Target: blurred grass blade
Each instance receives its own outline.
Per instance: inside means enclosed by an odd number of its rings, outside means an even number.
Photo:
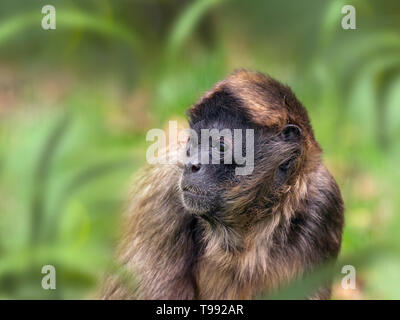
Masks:
[[[69,117],[64,116],[50,134],[40,155],[35,173],[33,182],[34,188],[31,209],[32,214],[31,233],[31,243],[32,245],[36,244],[41,232],[45,207],[46,189],[50,171],[51,163],[62,138],[69,124]]]
[[[125,43],[136,52],[141,52],[143,48],[143,44],[138,34],[129,29],[118,22],[99,16],[98,16],[75,9],[65,9],[59,8],[56,13],[57,29],[70,28],[81,28],[85,30],[93,31],[101,34],[119,39]],[[28,13],[12,17],[0,23],[0,46],[4,44],[7,40],[21,32],[27,31],[33,26],[40,28],[40,24],[43,17],[40,13],[34,12]]]
[[[19,15],[6,20],[0,24],[0,46],[7,40],[18,33],[26,29],[37,22],[39,24],[41,20],[41,16],[36,13],[27,13],[29,14]]]
[[[377,74],[376,81],[377,100],[376,103],[376,126],[378,142],[381,147],[386,151],[390,145],[391,140],[388,134],[388,121],[389,123],[388,114],[388,98],[390,91],[391,85],[397,78],[400,74],[400,58],[398,64],[390,66]]]
[[[351,52],[351,56],[346,59],[340,56],[336,58],[339,61],[345,61],[342,70],[344,70],[343,74],[340,77],[340,82],[344,91],[344,96],[347,100],[351,91],[352,85],[357,77],[361,72],[362,69],[367,68],[374,62],[389,59],[396,60],[396,55],[399,62],[400,58],[399,52],[400,48],[400,39],[397,34],[389,33],[384,33],[382,34],[377,34],[369,36],[363,39],[354,49],[352,43],[347,43],[350,48],[346,47],[341,48],[346,52]]]
[[[170,34],[167,41],[167,55],[168,57],[172,56],[177,53],[177,52],[184,42],[188,37],[202,17],[212,8],[225,0],[199,0],[194,2],[187,8],[183,12],[174,25]]]
[[[340,28],[340,20],[343,15],[341,15],[341,9],[347,2],[340,0],[338,1],[334,1],[330,3],[326,10],[324,15],[324,19],[322,19],[322,24],[320,30],[319,38],[319,42],[320,48],[325,47],[331,43],[334,37],[337,32],[338,28]]]
[[[94,165],[84,170],[76,175],[61,194],[61,199],[57,203],[56,210],[55,208],[54,212],[59,214],[53,214],[50,219],[47,230],[49,230],[48,238],[53,241],[59,230],[59,223],[60,219],[59,215],[64,211],[69,198],[76,192],[83,187],[108,174],[115,173],[116,171],[132,167],[132,163],[133,163],[131,159],[123,159]]]
[[[74,9],[75,10],[60,10],[57,14],[57,22],[61,27],[65,26],[73,28],[82,28],[85,30],[89,30],[117,38],[129,45],[133,49],[140,51],[143,49],[143,44],[138,34],[129,29],[117,22],[109,19],[90,14],[85,12]]]

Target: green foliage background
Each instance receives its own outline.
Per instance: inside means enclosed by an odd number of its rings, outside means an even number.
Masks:
[[[340,185],[346,205],[346,225],[341,256],[336,269],[325,268],[315,277],[294,283],[273,298],[298,298],[300,293],[328,275],[336,277],[333,299],[400,299],[400,218],[399,213],[400,105],[400,3],[396,0],[331,1],[325,0],[282,1],[196,0],[153,0],[17,1],[5,0],[0,3],[0,298],[68,299],[91,298],[102,275],[110,268],[119,228],[119,222],[125,206],[132,174],[145,164],[146,133],[149,128],[164,128],[170,119],[184,120],[184,111],[210,87],[236,68],[247,68],[265,72],[289,85],[308,109],[317,138],[325,151],[324,160]],[[57,272],[57,290],[44,291],[41,287],[41,267],[47,264],[55,265]],[[354,265],[357,271],[357,290],[342,290],[340,268],[346,264]],[[57,30],[44,31],[41,27],[42,6],[54,4],[57,14]],[[346,3],[356,6],[357,30],[341,29],[341,9]]]

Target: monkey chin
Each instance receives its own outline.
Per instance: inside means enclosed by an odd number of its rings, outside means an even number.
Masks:
[[[185,209],[189,212],[193,214],[200,215],[205,215],[210,213],[213,211],[215,207],[215,203],[209,196],[197,194],[189,191],[183,191],[181,196],[183,205]]]

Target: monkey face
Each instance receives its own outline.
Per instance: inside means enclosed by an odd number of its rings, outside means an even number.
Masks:
[[[181,181],[182,199],[185,208],[190,212],[201,215],[210,214],[222,219],[225,212],[232,213],[233,207],[241,206],[243,210],[244,202],[255,206],[251,199],[261,193],[266,200],[271,199],[276,196],[281,187],[286,183],[293,172],[300,151],[300,146],[298,142],[301,131],[297,126],[289,125],[279,134],[257,128],[250,124],[244,125],[237,122],[234,128],[219,128],[228,124],[221,122],[215,122],[209,125],[204,122],[195,124],[195,132],[199,132],[200,140],[209,139],[208,143],[199,143],[194,138],[189,139],[186,149],[186,159]],[[242,169],[247,167],[251,169],[248,174],[238,174],[238,168]],[[244,133],[249,129],[255,136],[250,140]],[[217,128],[217,137],[210,137],[208,132]],[[236,133],[231,136],[223,136],[219,133],[230,131]],[[238,160],[235,155],[238,148],[240,156]],[[237,203],[242,200],[243,204]],[[254,153],[250,157],[249,153]]]
[[[229,191],[240,184],[241,179],[237,172],[255,159],[246,156],[254,155],[254,139],[247,139],[246,130],[251,128],[253,137],[255,127],[233,108],[234,104],[238,103],[230,94],[219,94],[204,104],[204,108],[196,115],[191,115],[189,120],[191,131],[186,150],[186,158],[184,170],[181,181],[182,199],[185,208],[190,212],[202,215],[221,215],[229,205],[227,199]],[[250,149],[246,150],[245,145],[250,144]],[[240,158],[238,155],[240,150]]]
[[[234,139],[231,128],[226,126],[226,121],[222,122],[217,120],[211,122],[201,121],[192,126],[192,133],[186,147],[186,158],[183,175],[181,180],[182,200],[185,207],[188,211],[201,215],[219,212],[224,208],[226,190],[239,183],[239,179],[236,177],[235,172],[237,165],[233,156],[234,150]],[[239,150],[245,142],[239,141]],[[236,135],[238,130],[244,129],[236,129]]]
[[[264,202],[275,197],[277,192],[288,179],[292,172],[301,151],[301,129],[295,125],[287,125],[282,129],[263,127],[250,120],[240,100],[235,99],[229,92],[219,92],[202,103],[201,108],[198,106],[195,113],[190,114],[190,121],[191,132],[186,151],[186,159],[181,181],[182,201],[185,209],[194,214],[214,216],[219,219],[232,220],[232,212],[245,211],[247,206],[255,206],[254,200],[262,198]]]

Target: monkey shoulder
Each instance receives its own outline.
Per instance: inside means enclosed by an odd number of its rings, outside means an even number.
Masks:
[[[149,166],[140,174],[132,192],[131,202],[120,249],[120,260],[138,279],[138,293],[136,297],[142,298],[161,299],[171,298],[176,299],[185,297],[193,299],[194,291],[189,271],[192,260],[193,244],[191,230],[192,217],[184,211],[179,198],[179,180],[180,172],[178,167],[171,165],[161,165],[157,166]]]
[[[289,230],[287,236],[287,241],[292,248],[301,251],[301,256],[308,257],[314,262],[336,257],[340,249],[342,233],[344,222],[344,210],[342,197],[338,186],[336,182],[325,166],[322,163],[309,177],[307,194],[289,221]]]
[[[144,213],[150,210],[154,212],[165,212],[173,203],[173,208],[177,210],[179,209],[180,199],[180,191],[179,182],[182,171],[178,166],[165,164],[167,165],[155,165],[149,166],[136,176],[136,179],[133,184],[133,189],[131,190],[130,203],[128,210],[129,215]]]

